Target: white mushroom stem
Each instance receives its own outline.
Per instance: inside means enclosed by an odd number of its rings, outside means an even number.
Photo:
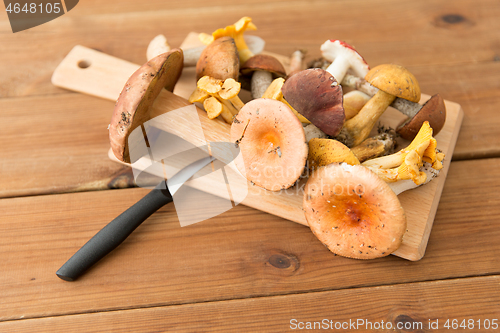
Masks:
[[[349,59],[345,56],[340,55],[339,57],[338,55],[326,70],[328,72],[333,75],[338,82],[342,82],[347,72],[351,65],[350,64]]]
[[[290,60],[289,69],[289,74],[292,74],[299,71],[303,70],[304,64],[303,66],[303,61],[305,57],[305,51],[301,50],[297,50],[292,53]]]
[[[148,46],[147,51],[147,59],[148,61],[157,56],[164,53],[169,52],[171,48],[165,36],[161,34],[152,39]]]
[[[188,48],[183,48],[184,58],[184,67],[191,67],[196,66],[202,52],[206,47],[206,45],[196,47]],[[259,54],[263,51],[265,44],[264,40],[257,36],[249,35],[245,35],[244,38],[247,45],[251,52],[255,54]]]
[[[183,47],[184,61],[184,67],[195,67],[200,57],[202,52],[206,47],[206,44],[201,46],[184,49]]]
[[[395,182],[387,183],[392,190],[398,195],[403,192],[420,186],[426,184],[439,175],[439,170],[433,169],[430,163],[424,162],[423,166],[420,170],[426,174],[426,180],[422,184],[418,185],[411,179],[399,180]]]
[[[373,86],[364,79],[347,73],[341,82],[341,86],[350,87],[363,92],[370,96],[374,96],[378,90],[377,88]],[[411,118],[417,114],[423,106],[421,104],[412,102],[401,98],[396,98],[390,106],[396,108],[397,110]]]
[[[265,92],[266,90],[271,84],[273,80],[272,77],[272,73],[266,71],[258,70],[254,72],[253,73],[251,81],[251,90],[252,98],[254,99],[261,98]]]

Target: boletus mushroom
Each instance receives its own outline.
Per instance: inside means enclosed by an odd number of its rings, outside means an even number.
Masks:
[[[243,106],[237,116],[234,117],[230,133],[231,139],[240,149],[240,153],[234,161],[238,169],[251,183],[271,191],[277,191],[291,187],[301,175],[305,166],[308,154],[308,149],[301,123],[288,106],[276,100],[260,98],[250,101]]]
[[[423,106],[416,104],[420,107],[413,107],[409,109],[405,113],[409,118],[401,123],[396,129],[396,132],[402,137],[407,140],[413,140],[417,134],[424,122],[428,121],[433,130],[434,135],[438,134],[444,126],[446,119],[446,109],[443,98],[438,94],[434,94]]]
[[[243,17],[232,25],[227,26],[223,28],[218,29],[210,35],[203,33],[200,34],[199,37],[202,42],[207,45],[220,38],[228,36],[233,38],[235,42],[238,52],[240,63],[243,64],[255,54],[250,50],[247,44],[244,37],[244,32],[250,30],[255,30],[258,28],[252,23],[252,19],[249,17]]]
[[[240,70],[242,75],[251,75],[251,93],[253,99],[261,98],[266,90],[272,83],[273,79],[286,76],[286,70],[278,59],[270,55],[258,54],[249,59],[241,66]]]
[[[163,88],[172,92],[181,74],[183,66],[183,54],[181,49],[173,49],[170,51],[160,55],[152,59],[142,66],[135,72],[131,76],[126,83],[116,103],[109,128],[109,137],[112,150],[115,156],[120,160],[128,163],[135,162],[130,160],[128,141],[128,137],[131,132],[150,118],[150,107]]]
[[[398,249],[401,244],[407,225],[405,213],[397,196],[389,186],[374,173],[361,165],[349,165],[345,163],[333,163],[316,170],[306,183],[303,204],[306,219],[312,231],[316,236],[329,250],[338,255],[351,258],[362,259],[371,259],[386,256]]]
[[[333,136],[338,135],[344,123],[345,117],[343,105],[343,98],[342,89],[334,77],[330,73],[318,68],[301,71],[292,76],[284,82],[282,89],[283,96],[288,103],[314,125],[328,135]]]
[[[409,118],[401,123],[396,130],[401,136],[407,140],[412,140],[422,125],[424,121],[428,121],[434,130],[434,134],[437,135],[443,127],[446,119],[446,109],[443,98],[438,94],[434,94],[424,105],[401,98],[397,97],[390,105],[408,117]],[[370,96],[374,96],[378,90],[364,79],[353,75],[347,74],[341,83],[343,87],[348,87],[358,89],[349,93],[357,91],[362,92]],[[346,111],[346,119],[349,119]],[[346,98],[347,93],[344,98]]]
[[[222,37],[215,40],[206,47],[202,52],[196,66],[196,72],[197,80],[204,76],[208,76],[220,80],[224,80],[231,78],[237,81],[239,75],[240,63],[236,46],[234,39],[230,37]]]
[[[379,89],[375,95],[366,103],[356,116],[346,121],[337,139],[350,147],[358,145],[368,137],[372,129],[382,114],[397,96],[417,103],[420,99],[421,94],[418,82],[414,76],[404,67],[394,64],[384,64],[376,67],[370,70],[365,78],[369,83]]]

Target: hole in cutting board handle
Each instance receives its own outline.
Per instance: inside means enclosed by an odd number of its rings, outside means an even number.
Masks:
[[[91,66],[91,62],[87,60],[79,60],[77,64],[79,68],[85,69]]]

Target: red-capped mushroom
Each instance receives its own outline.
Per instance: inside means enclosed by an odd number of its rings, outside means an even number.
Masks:
[[[368,72],[370,68],[364,59],[351,45],[339,40],[327,40],[321,47],[322,56],[327,60],[332,62],[326,70],[335,77],[338,82],[342,82],[342,81],[347,73],[355,75],[359,77],[364,77]]]
[[[291,106],[317,127],[325,133],[331,136],[336,136],[340,131],[344,123],[345,117],[343,105],[343,98],[342,89],[338,84],[337,80],[329,73],[321,69],[308,69],[297,73],[286,80],[282,88],[282,92],[285,99]]]

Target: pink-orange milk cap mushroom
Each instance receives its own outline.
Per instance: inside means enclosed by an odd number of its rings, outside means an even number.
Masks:
[[[272,191],[278,191],[293,186],[304,170],[308,154],[308,147],[305,141],[305,135],[301,123],[288,106],[277,100],[259,98],[246,103],[235,117],[231,126],[231,139],[240,149],[240,154],[235,161],[236,165],[242,174],[251,182],[256,185]]]
[[[309,179],[305,187],[303,206],[308,224],[315,235],[330,250],[336,254],[346,257],[360,259],[371,259],[388,255],[398,249],[401,244],[407,225],[404,211],[397,196],[385,182],[378,177],[375,173],[360,165],[349,165],[345,163],[333,163],[316,170]]]

